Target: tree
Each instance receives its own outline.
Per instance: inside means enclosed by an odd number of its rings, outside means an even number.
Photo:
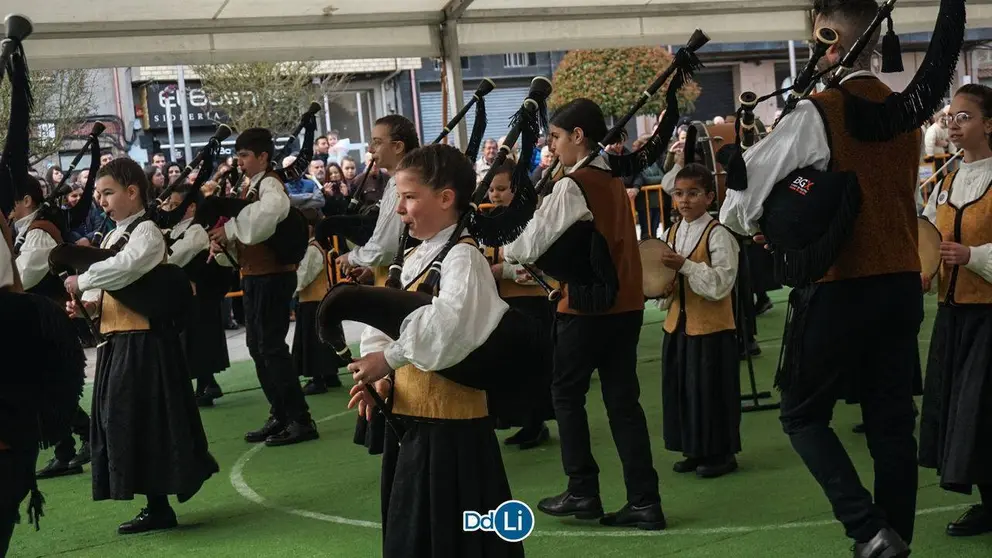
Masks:
[[[607,116],[621,117],[637,102],[645,88],[664,70],[672,63],[673,57],[667,50],[660,47],[619,48],[570,51],[565,55],[553,76],[553,93],[549,101],[549,108],[556,109],[576,98],[583,97],[595,101]],[[677,93],[679,111],[685,113],[693,110],[695,101],[701,93],[701,88],[696,82],[690,82]],[[667,83],[637,112],[643,115],[659,115],[665,108],[665,94]]]
[[[236,131],[257,127],[267,128],[276,133],[288,133],[299,123],[300,115],[310,103],[328,94],[335,94],[349,81],[350,76],[342,74],[335,75],[316,84],[312,83],[319,70],[319,62],[301,62],[271,63],[246,63],[196,66],[192,68],[201,80],[201,87],[207,95],[211,109],[221,111],[228,116],[228,124]]]
[[[91,113],[94,105],[93,94],[88,72],[80,69],[67,70],[35,70],[30,73],[34,107],[31,117],[30,164],[34,165],[58,153],[68,138],[76,135],[77,131]],[[10,81],[6,78],[0,85],[0,133],[6,133],[10,114]]]

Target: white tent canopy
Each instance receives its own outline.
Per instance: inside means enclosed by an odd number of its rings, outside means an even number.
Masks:
[[[17,13],[30,17],[36,29],[25,45],[31,65],[36,68],[77,68],[204,63],[379,57],[446,57],[515,52],[640,45],[683,44],[695,27],[700,27],[716,42],[799,40],[809,37],[807,12],[812,0],[539,0],[301,0],[278,2],[271,0],[175,0],[161,3],[133,0],[0,0],[0,14]],[[898,32],[931,31],[939,0],[899,0],[893,15]],[[992,0],[968,0],[968,23],[970,28],[992,26]]]

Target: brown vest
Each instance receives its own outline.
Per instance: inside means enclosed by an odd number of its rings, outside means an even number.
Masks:
[[[579,186],[591,211],[595,228],[606,240],[619,282],[619,289],[615,303],[606,313],[611,314],[644,310],[644,301],[642,271],[638,243],[629,201],[623,183],[606,171],[593,167],[586,167],[569,175]],[[568,285],[563,283],[562,296],[556,312],[567,314],[581,314],[568,306]]]
[[[0,234],[3,238],[2,241],[6,242],[10,256],[9,264],[13,278],[13,285],[5,286],[0,286],[0,288],[9,290],[11,292],[24,292],[16,264],[16,260],[14,256],[13,241],[13,237],[7,223],[5,216],[0,211]]]
[[[992,243],[992,185],[987,185],[984,193],[978,199],[959,208],[954,207],[950,200],[955,172],[946,177],[941,186],[939,191],[932,194],[938,196],[936,224],[943,240],[955,242],[967,246],[977,246]],[[992,285],[981,276],[964,266],[950,265],[942,261],[939,272],[939,301],[957,304],[992,304]],[[947,193],[944,204],[939,202]]]
[[[316,247],[320,251],[323,261],[323,266],[322,270],[313,281],[299,292],[299,303],[310,302],[321,302],[332,285],[336,282],[333,276],[334,272],[334,262],[331,254],[327,252],[315,241],[311,241],[311,245]]]
[[[418,369],[412,364],[408,364],[395,371],[393,398],[393,413],[405,416],[445,420],[460,420],[484,418],[489,415],[486,392],[464,386],[435,373]],[[408,290],[415,291],[426,276],[426,272],[420,276]],[[471,237],[465,237],[459,241],[477,246],[476,242]]]
[[[664,330],[670,334],[676,330],[684,301],[685,315],[685,331],[687,335],[705,335],[736,328],[733,312],[731,295],[714,302],[697,294],[686,286],[686,281],[683,276],[679,276],[678,285],[664,324]],[[711,265],[709,246],[709,238],[713,230],[721,224],[714,219],[707,226],[698,243],[688,257],[690,261]],[[683,222],[681,220],[669,229],[667,240],[670,245],[674,246],[677,231]]]
[[[844,94],[836,88],[810,96],[823,117],[831,152],[830,171],[855,171],[861,189],[862,205],[850,237],[838,257],[821,282],[904,272],[921,272],[918,254],[918,235],[915,191],[917,184],[921,139],[919,129],[902,134],[887,142],[861,142],[849,133],[846,122]],[[840,86],[855,96],[879,102],[892,92],[878,78],[852,78]]]
[[[63,244],[63,239],[60,230],[54,223],[43,219],[34,219],[28,228],[29,233],[32,230],[41,229],[54,239],[57,244]]]
[[[276,258],[275,252],[263,242],[252,245],[247,245],[239,241],[235,243],[238,251],[238,258],[242,276],[257,276],[296,271],[297,264],[280,264]],[[269,172],[262,178],[274,178],[282,182],[278,174],[274,172]],[[283,195],[288,195],[283,184]],[[247,195],[248,189],[246,189],[243,197]]]
[[[535,297],[547,299],[548,293],[539,285],[535,284],[533,285],[521,284],[512,279],[501,278],[496,281],[499,294],[501,298]],[[502,248],[486,247],[485,252],[486,257],[492,265],[503,263],[505,264]],[[548,277],[547,282],[553,288],[558,288],[558,282]]]
[[[46,296],[62,303],[69,301],[71,298],[62,285],[62,281],[56,276],[49,271],[44,278],[37,284],[28,291],[30,292]],[[63,243],[63,238],[59,229],[55,224],[50,221],[42,219],[34,219],[28,228],[28,231],[39,229],[46,233],[59,245]]]

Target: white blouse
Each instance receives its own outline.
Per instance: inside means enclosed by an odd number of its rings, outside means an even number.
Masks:
[[[167,248],[162,232],[151,219],[141,223],[136,227],[122,250],[108,259],[92,264],[87,271],[78,276],[78,287],[83,293],[83,300],[96,302],[99,298],[102,290],[119,290],[134,282],[163,262]],[[121,237],[132,222],[144,214],[145,210],[115,223],[116,227],[104,240],[102,247],[112,246]]]
[[[16,239],[23,239],[16,262],[24,290],[31,289],[41,282],[49,271],[48,258],[50,253],[57,245],[55,239],[41,228],[28,231],[37,214],[37,210],[29,215],[22,218],[15,222],[15,228],[18,232]]]
[[[190,263],[195,256],[205,250],[209,249],[209,238],[207,233],[201,225],[192,223],[192,217],[182,221],[169,232],[170,239],[178,239],[171,247],[168,262],[178,266],[183,267]]]
[[[398,198],[395,181],[395,177],[391,177],[383,191],[374,232],[367,243],[349,252],[348,261],[353,265],[368,267],[384,267],[389,266],[400,248],[398,243],[404,227],[400,216],[396,211],[398,204]]]
[[[387,363],[395,370],[409,363],[422,370],[443,370],[460,362],[487,340],[509,308],[498,294],[489,263],[480,250],[470,244],[456,244],[442,262],[439,295],[428,305],[419,308],[407,316],[401,325],[399,338],[395,341],[374,328],[367,327],[361,338],[361,352],[363,356],[379,351],[384,351]],[[419,245],[405,259],[401,276],[404,286],[415,280],[441,250],[454,229],[453,224]]]
[[[325,261],[323,253],[314,245],[310,243],[297,270],[297,283],[296,292],[297,294],[310,285],[315,280],[324,269],[324,265]]]
[[[959,208],[978,199],[984,195],[992,184],[992,158],[988,158],[970,163],[962,162],[954,178],[950,196],[946,201]],[[987,281],[992,283],[992,243],[969,247],[971,253],[969,261],[964,267],[977,274]],[[924,217],[936,224],[937,207],[940,195],[936,189],[929,197],[923,213]]]
[[[709,237],[710,265],[692,261],[688,259],[700,241],[708,225],[714,219],[709,213],[705,213],[693,222],[682,221],[675,235],[674,250],[683,257],[687,258],[678,273],[685,275],[687,287],[695,293],[708,300],[715,301],[725,298],[731,294],[737,277],[740,249],[738,243],[731,233],[723,227],[717,226],[711,232]],[[659,307],[666,308],[670,306],[673,297],[668,297],[660,302]],[[668,238],[669,230],[664,231],[663,238]]]

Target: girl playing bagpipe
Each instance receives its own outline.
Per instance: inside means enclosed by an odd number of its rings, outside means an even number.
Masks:
[[[675,464],[674,471],[680,473],[694,472],[703,478],[720,476],[737,469],[735,454],[740,451],[740,385],[736,330],[731,295],[737,275],[739,246],[731,234],[706,212],[717,192],[713,174],[700,164],[689,164],[676,175],[672,196],[682,219],[664,233],[666,244],[662,257],[664,264],[678,274],[661,306],[668,308],[662,344],[663,377],[662,386],[664,437],[666,449],[683,453],[686,459]]]
[[[117,226],[104,240],[104,247],[113,247],[117,254],[92,264],[85,273],[65,278],[65,288],[73,296],[83,292],[83,303],[90,315],[100,314],[100,333],[109,340],[98,350],[92,409],[91,444],[94,500],[132,500],[136,494],[145,494],[149,503],[134,519],[119,525],[118,533],[127,534],[177,527],[177,518],[168,501],[168,495],[176,495],[181,503],[192,497],[207,479],[220,469],[208,451],[207,442],[192,390],[178,332],[177,316],[147,316],[122,303],[123,290],[166,266],[166,243],[162,233],[144,211],[149,184],[139,164],[123,157],[109,162],[99,170],[96,186],[101,195],[101,206]],[[157,283],[165,292],[140,292],[137,299],[156,305],[155,298],[171,298],[172,289],[178,289],[178,312],[184,312],[190,299],[181,297],[184,276],[180,270],[180,278]],[[66,306],[72,318],[83,315],[74,298]]]
[[[965,152],[959,169],[945,178],[939,188],[930,195],[923,214],[939,229],[942,239],[940,250],[942,260],[936,284],[939,304],[932,335],[926,372],[920,431],[920,465],[938,470],[942,489],[970,495],[976,485],[982,500],[945,529],[950,536],[970,536],[992,531],[992,365],[992,203],[992,89],[982,85],[969,84],[959,88],[951,102],[949,130],[951,141]],[[931,277],[923,276],[924,290],[931,290]]]
[[[349,407],[356,406],[370,421],[373,402],[364,386],[373,384],[383,397],[390,397],[395,430],[387,427],[382,469],[382,513],[384,557],[523,556],[523,544],[506,542],[492,532],[465,532],[462,528],[463,511],[470,510],[485,514],[512,498],[487,402],[487,392],[464,384],[466,378],[482,381],[505,377],[520,353],[531,349],[535,335],[531,324],[499,298],[489,265],[474,239],[464,232],[440,263],[440,284],[435,296],[393,289],[341,284],[334,286],[321,308],[355,295],[350,307],[381,315],[417,299],[418,308],[395,318],[393,338],[370,326],[362,336],[361,359],[349,365],[356,382]],[[439,143],[408,153],[396,171],[396,186],[399,199],[397,210],[412,236],[423,242],[407,254],[402,265],[401,282],[411,291],[425,278],[427,269],[448,243],[470,201],[476,178],[471,163],[456,149]],[[461,373],[461,383],[449,378]]]
[[[515,401],[512,408],[492,410],[497,419],[497,426],[520,426],[520,430],[503,441],[507,445],[516,445],[523,450],[534,448],[547,442],[551,434],[544,421],[554,419],[554,411],[551,396],[551,381],[553,361],[553,349],[552,330],[554,326],[554,307],[544,289],[532,280],[523,266],[511,264],[504,261],[501,248],[486,248],[486,254],[492,263],[491,267],[500,296],[507,304],[534,319],[538,325],[539,345],[543,350],[527,359],[522,359],[518,366],[529,368],[533,383],[525,399]],[[490,201],[497,206],[509,206],[515,196],[511,186],[511,178],[515,165],[507,161],[496,170],[488,192]]]

